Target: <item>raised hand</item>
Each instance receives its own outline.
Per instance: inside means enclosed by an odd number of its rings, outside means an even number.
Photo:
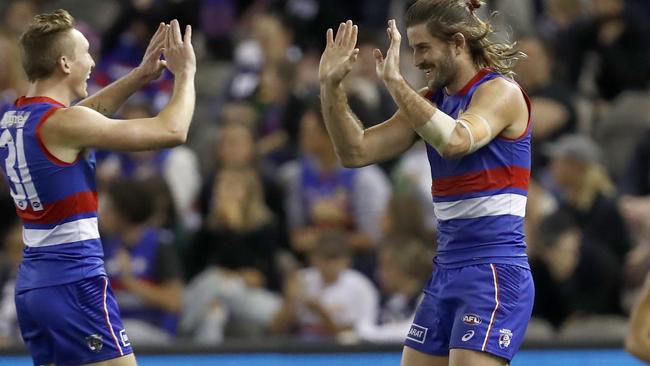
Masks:
[[[398,80],[402,78],[400,70],[400,53],[401,35],[397,29],[395,20],[392,19],[388,21],[387,35],[388,34],[390,41],[390,45],[385,58],[379,49],[375,49],[373,52],[376,62],[376,71],[378,76],[385,81]]]
[[[166,66],[166,61],[159,59],[163,51],[168,30],[168,28],[164,23],[160,23],[159,27],[151,39],[140,64],[136,69],[147,82],[155,80],[159,77]]]
[[[190,24],[186,26],[184,37],[181,35],[180,26],[177,20],[173,20],[167,27],[167,33],[165,39],[163,52],[166,62],[166,66],[175,76],[184,73],[189,73],[194,74],[196,70],[196,57],[191,42],[191,35],[192,33]]]
[[[336,34],[336,38],[334,38],[332,28],[328,29],[326,33],[327,44],[320,61],[319,70],[319,78],[321,82],[330,82],[336,84],[340,83],[350,71],[358,56],[359,50],[356,46],[357,41],[358,27],[349,20],[347,22],[341,23]]]

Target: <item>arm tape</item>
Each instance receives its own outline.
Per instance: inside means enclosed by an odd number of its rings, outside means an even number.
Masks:
[[[447,145],[453,132],[456,127],[457,121],[445,113],[437,109],[436,109],[431,118],[424,124],[416,128],[415,131],[419,136],[433,147],[439,152],[442,152]]]

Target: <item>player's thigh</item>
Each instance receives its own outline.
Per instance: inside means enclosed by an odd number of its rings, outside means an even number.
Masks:
[[[468,365],[479,366],[505,366],[509,364],[508,360],[493,355],[488,353],[472,350],[455,348],[450,350],[449,362],[449,366],[464,366]]]
[[[402,356],[401,362],[401,366],[447,366],[449,358],[446,356],[436,356],[421,352],[408,346],[404,346]]]
[[[95,363],[86,364],[85,366],[137,366],[136,360],[133,353],[127,355],[109,360]]]

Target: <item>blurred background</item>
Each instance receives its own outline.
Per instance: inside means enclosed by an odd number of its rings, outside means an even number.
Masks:
[[[143,364],[230,364],[220,354],[238,353],[232,364],[374,364],[398,364],[399,352],[422,288],[431,273],[435,250],[436,222],[430,196],[431,179],[424,146],[419,144],[399,158],[360,169],[344,169],[338,162],[318,109],[318,65],[326,30],[349,18],[359,25],[359,62],[345,81],[351,107],[367,128],[388,118],[397,109],[374,71],[373,48],[387,48],[386,19],[395,17],[400,25],[409,0],[3,0],[0,6],[0,109],[27,91],[16,40],[36,13],[66,8],[89,40],[96,64],[89,87],[91,94],[136,67],[158,22],[175,19],[192,26],[198,61],[196,112],[187,145],[171,149],[138,153],[98,152],[97,169],[100,194],[100,227],[104,241],[105,261],[129,337]],[[497,10],[493,23],[497,37],[513,38],[528,56],[516,66],[516,79],[531,96],[533,121],[533,168],[527,208],[528,252],[536,285],[535,307],[523,351],[513,365],[637,364],[622,352],[627,314],[650,268],[650,6],[648,0],[490,0],[479,11],[484,19]],[[23,250],[21,227],[7,189],[0,199],[0,355],[1,364],[29,364],[19,335],[13,301],[14,276]],[[123,119],[155,115],[170,98],[174,79],[169,72],[130,99],[118,113]],[[424,77],[412,65],[411,52],[404,41],[402,70],[413,87],[424,85]],[[283,358],[279,355],[328,353],[324,358]],[[576,347],[588,350],[560,352],[556,349]],[[186,355],[212,353],[215,358]],[[161,353],[187,356],[144,356]]]

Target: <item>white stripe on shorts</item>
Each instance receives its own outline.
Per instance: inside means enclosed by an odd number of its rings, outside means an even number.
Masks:
[[[105,283],[103,297],[103,303],[105,315],[105,319],[112,337],[119,351],[121,356],[125,355],[124,354],[122,349],[115,334],[111,324],[107,307],[107,297],[108,279],[107,277],[103,277]]]
[[[494,264],[490,264],[492,270],[494,287],[495,291],[495,302],[496,304],[491,316],[490,323],[489,323],[485,338],[481,350],[485,351],[488,341],[491,329],[493,325],[495,317],[496,312],[500,304],[499,299],[499,295],[498,282],[496,268]]]

